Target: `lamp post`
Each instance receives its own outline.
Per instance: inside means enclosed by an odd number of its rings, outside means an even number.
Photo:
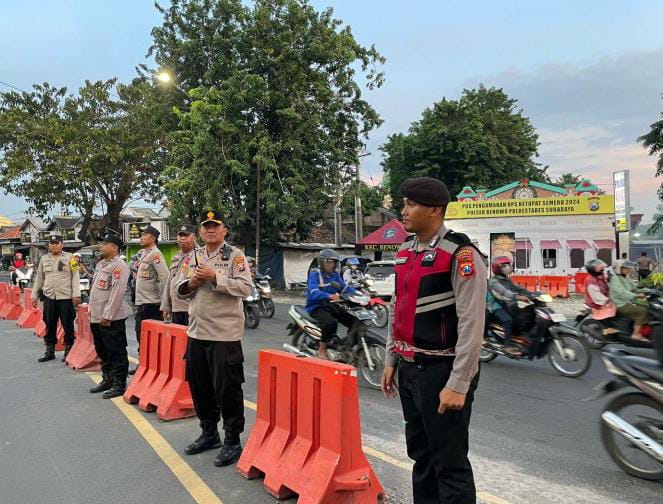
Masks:
[[[360,152],[357,157],[356,174],[355,203],[355,243],[358,243],[363,237],[363,222],[360,192],[360,185],[361,181],[360,176],[360,168],[361,158],[371,155],[370,151],[362,153]]]

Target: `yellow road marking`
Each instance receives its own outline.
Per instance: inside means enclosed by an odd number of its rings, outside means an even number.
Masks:
[[[510,502],[491,494],[487,492],[477,492],[477,498],[481,501],[486,504],[511,504]]]
[[[200,504],[223,504],[210,488],[173,448],[163,436],[133,407],[124,402],[123,397],[118,397],[111,400],[128,419],[181,483],[195,501]],[[87,373],[95,383],[101,382],[101,376],[97,374]]]

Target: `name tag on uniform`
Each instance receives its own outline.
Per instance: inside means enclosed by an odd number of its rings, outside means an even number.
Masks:
[[[437,252],[435,251],[429,251],[424,253],[421,263],[421,266],[426,267],[432,267],[434,263],[436,256]]]
[[[101,279],[98,281],[98,285],[100,289],[107,289],[108,287],[108,281],[106,280]]]

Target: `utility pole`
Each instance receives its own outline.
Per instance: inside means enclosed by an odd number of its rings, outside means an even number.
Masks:
[[[370,155],[371,153],[368,152],[364,153],[358,153],[357,159],[356,170],[355,206],[355,243],[358,243],[363,237],[363,220],[361,203],[360,192],[360,186],[361,182],[360,175],[360,166],[361,158]]]
[[[334,212],[334,239],[336,247],[340,247],[342,244],[342,225],[341,204],[342,198],[341,193],[341,189],[340,184],[337,189],[335,201]]]
[[[256,227],[255,246],[255,250],[256,272],[259,268],[260,246],[260,228],[261,216],[260,212],[261,200],[261,169],[259,164],[257,167],[257,178],[256,201]]]

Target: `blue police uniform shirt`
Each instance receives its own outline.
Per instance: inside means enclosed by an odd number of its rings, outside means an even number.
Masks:
[[[307,284],[307,300],[305,309],[310,314],[319,307],[334,294],[339,293],[348,293],[352,294],[357,292],[355,289],[347,285],[343,280],[340,274],[336,271],[329,273],[321,271],[317,269],[313,269],[309,274]],[[337,282],[342,287],[336,288],[331,286],[331,282]]]

